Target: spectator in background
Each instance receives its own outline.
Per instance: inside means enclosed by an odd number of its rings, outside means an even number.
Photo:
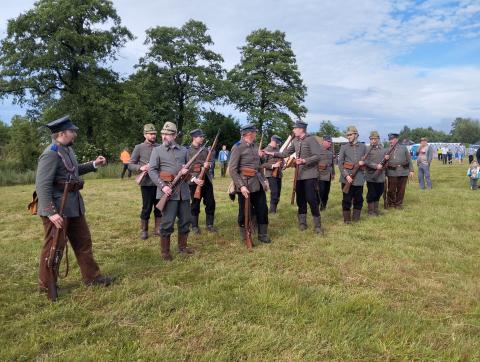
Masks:
[[[447,146],[445,145],[443,146],[442,147],[442,158],[443,164],[447,164],[448,160],[448,152],[449,150]]]
[[[128,169],[128,166],[131,157],[129,152],[128,147],[125,147],[121,153],[120,156],[120,160],[122,161],[123,167],[122,173],[121,175],[121,179],[123,179],[126,172],[128,170],[128,176],[130,179],[131,175],[131,170]]]
[[[419,184],[421,189],[425,189],[425,180],[427,185],[428,189],[432,189],[432,184],[430,176],[430,165],[432,161],[433,157],[433,149],[428,144],[428,140],[425,138],[421,138],[420,146],[418,148],[416,152],[417,157],[418,175]]]
[[[480,163],[480,148],[478,148],[476,152],[476,159],[477,163]]]
[[[448,164],[452,164],[453,163],[452,158],[453,160],[453,150],[450,148],[448,148],[447,152]]]
[[[469,164],[471,164],[474,158],[475,153],[475,149],[470,145],[468,149],[468,154]]]
[[[477,184],[480,172],[479,173],[480,169],[477,161],[472,161],[468,170],[467,171],[467,175],[470,179],[470,186],[471,190],[477,190],[478,187]]]
[[[227,146],[223,144],[222,149],[219,153],[218,160],[220,164],[221,172],[221,176],[224,177],[225,177],[229,159],[230,153],[227,149]]]
[[[441,161],[442,161],[442,147],[440,146],[438,146],[437,150],[438,160]]]

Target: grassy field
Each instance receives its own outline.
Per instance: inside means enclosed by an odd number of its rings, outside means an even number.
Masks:
[[[88,180],[84,192],[96,258],[105,274],[117,276],[118,282],[108,289],[83,287],[75,261],[69,277],[60,281],[61,293],[59,302],[52,304],[36,292],[37,271],[42,229],[39,218],[27,215],[26,206],[33,190],[32,186],[0,187],[0,323],[0,360],[107,361],[130,360],[190,360],[194,361],[271,360],[480,360],[480,284],[479,191],[474,192],[469,189],[465,165],[442,166],[435,161],[433,167],[434,191],[420,191],[416,181],[408,184],[405,211],[389,210],[380,218],[368,218],[363,214],[360,225],[343,226],[340,205],[341,192],[337,180],[333,185],[328,209],[322,216],[326,234],[322,237],[314,234],[309,218],[309,232],[299,232],[296,225],[296,208],[290,206],[291,171],[286,177],[279,213],[270,218],[272,244],[258,246],[250,254],[240,242],[236,224],[237,204],[229,201],[226,191],[229,179],[215,178],[219,235],[204,234],[189,239],[197,253],[191,257],[179,256],[175,251],[173,263],[161,261],[158,239],[138,240],[140,193],[133,180]]]

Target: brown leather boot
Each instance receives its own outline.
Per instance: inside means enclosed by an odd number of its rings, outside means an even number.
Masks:
[[[141,233],[140,237],[143,241],[144,240],[148,239],[148,220],[145,220],[141,219]]]
[[[170,235],[168,236],[161,236],[160,245],[161,243],[161,252],[162,258],[166,261],[170,261],[173,259],[170,253]]]
[[[374,215],[376,216],[380,216],[379,205],[379,201],[375,201],[377,202],[374,202]]]
[[[360,221],[361,209],[353,209],[352,217],[352,221],[355,222],[356,222]]]
[[[187,247],[187,242],[188,234],[180,234],[179,232],[178,237],[178,249],[180,253],[191,254],[195,253],[194,252],[192,248]]]
[[[298,214],[298,220],[299,228],[302,232],[303,231],[307,229],[307,215],[305,214]]]
[[[351,224],[351,211],[349,210],[343,210],[344,223],[347,224]]]
[[[373,202],[371,203],[366,204],[368,205],[368,215],[370,216],[374,216],[375,214],[375,206]]]
[[[161,222],[161,217],[155,217],[155,224],[154,235],[156,236],[160,236]]]

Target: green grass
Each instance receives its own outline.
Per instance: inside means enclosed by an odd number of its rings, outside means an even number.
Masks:
[[[118,276],[118,282],[108,289],[83,287],[75,260],[69,278],[60,281],[61,297],[54,305],[35,291],[42,228],[38,217],[27,216],[26,209],[33,186],[0,187],[0,323],[0,360],[68,360],[95,361],[140,360],[366,360],[480,360],[480,250],[478,213],[480,193],[469,190],[465,165],[442,166],[435,161],[433,167],[434,191],[420,191],[416,181],[408,184],[405,211],[389,210],[380,218],[368,218],[363,214],[361,224],[346,227],[341,221],[340,188],[335,180],[328,209],[322,216],[327,235],[322,237],[314,235],[310,219],[307,233],[296,230],[296,207],[290,206],[291,172],[286,175],[279,214],[270,218],[273,244],[257,246],[251,253],[240,243],[236,224],[237,204],[230,201],[226,193],[229,179],[215,178],[218,237],[205,233],[188,239],[197,252],[192,258],[174,254],[174,262],[166,263],[160,259],[158,239],[138,240],[140,193],[133,180],[89,179],[83,192],[87,207],[87,215],[93,236],[95,256],[105,274]]]

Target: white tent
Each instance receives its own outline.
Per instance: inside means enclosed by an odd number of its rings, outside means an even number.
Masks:
[[[332,137],[332,142],[335,143],[348,143],[348,139],[342,136],[338,137]]]

